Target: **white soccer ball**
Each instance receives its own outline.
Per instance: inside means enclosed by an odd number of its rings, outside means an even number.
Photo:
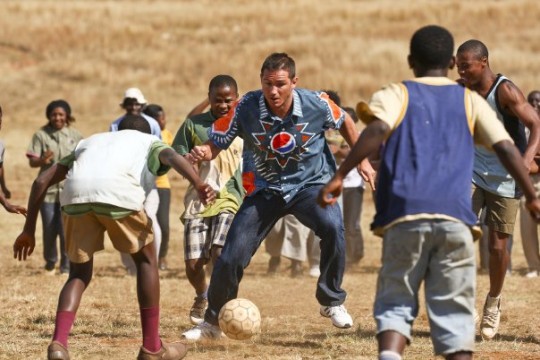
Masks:
[[[254,335],[260,333],[261,327],[261,318],[259,310],[255,304],[249,300],[241,298],[236,298],[226,303],[221,309],[218,316],[219,325],[221,329],[227,337],[238,340],[243,340],[251,338]]]

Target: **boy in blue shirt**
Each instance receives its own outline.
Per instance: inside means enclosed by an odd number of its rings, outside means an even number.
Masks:
[[[447,77],[447,73],[455,64],[452,35],[444,28],[432,25],[421,28],[411,38],[408,62],[417,78],[390,85],[374,94],[369,104],[361,103],[356,107],[360,117],[368,125],[356,144],[331,180],[320,192],[318,201],[323,206],[333,204],[341,192],[344,177],[355,165],[369,155],[378,151],[384,141],[376,188],[376,213],[372,226],[375,233],[383,236],[383,253],[374,308],[379,348],[379,360],[400,360],[406,344],[410,342],[412,324],[418,313],[418,298],[420,285],[424,281],[426,305],[435,353],[450,359],[471,359],[474,348],[475,258],[472,229],[476,222],[471,203],[471,183],[475,141],[493,149],[524,191],[528,208],[537,220],[540,215],[540,205],[519,152],[487,102],[476,93],[465,88]]]

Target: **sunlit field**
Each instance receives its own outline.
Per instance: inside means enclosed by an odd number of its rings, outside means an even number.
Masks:
[[[46,123],[45,106],[52,100],[62,98],[70,103],[77,121],[73,125],[86,136],[107,130],[110,123],[123,113],[119,106],[126,88],[138,86],[150,102],[161,104],[167,113],[168,127],[174,134],[191,108],[206,97],[208,82],[215,74],[226,73],[235,77],[242,93],[258,87],[260,64],[269,53],[282,50],[295,58],[301,87],[337,90],[345,105],[355,105],[385,84],[413,77],[406,63],[409,38],[418,27],[428,24],[442,24],[454,33],[456,45],[475,37],[488,45],[492,69],[510,77],[526,93],[540,87],[540,25],[540,7],[536,1],[338,1],[290,0],[264,1],[232,0],[224,2],[207,0],[159,1],[0,1],[0,101],[4,115],[0,137],[6,145],[4,168],[13,203],[25,205],[36,170],[29,168],[25,153],[33,132]],[[247,270],[238,294],[257,303],[262,315],[262,334],[245,341],[227,340],[192,344],[187,359],[375,359],[376,355],[375,325],[371,314],[382,241],[368,231],[374,209],[369,191],[365,198],[362,220],[367,255],[359,265],[346,271],[343,287],[349,292],[346,304],[356,323],[350,330],[339,330],[319,314],[315,294],[315,279],[307,275],[291,279],[285,259],[277,276],[266,276],[268,256],[261,247]],[[43,359],[52,336],[57,296],[67,277],[44,275],[40,223],[38,227],[36,252],[23,264],[12,259],[12,243],[22,228],[24,218],[1,211],[0,240],[0,359]],[[85,293],[69,342],[72,359],[134,359],[142,342],[134,278],[126,276],[118,255],[108,242],[106,250],[96,255],[94,279]],[[501,333],[491,342],[478,341],[476,359],[540,359],[540,279],[525,279],[526,269],[519,231],[515,235],[512,276],[507,278],[503,292]],[[195,294],[184,274],[181,214],[186,181],[171,173],[173,197],[171,215],[170,269],[161,273],[161,334],[166,341],[178,341],[182,332],[190,327],[188,313]],[[423,307],[415,324],[414,340],[404,353],[407,359],[433,358],[426,313]],[[488,275],[479,274],[477,307],[480,311],[488,286]],[[450,77],[457,78],[456,70],[450,70]]]

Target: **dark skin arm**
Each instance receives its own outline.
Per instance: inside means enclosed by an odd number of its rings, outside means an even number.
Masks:
[[[339,130],[340,133],[348,144],[351,149],[357,143],[357,139],[359,139],[359,134],[354,122],[348,113],[345,112],[345,119],[342,125]],[[375,187],[375,177],[376,173],[372,166],[367,158],[359,162],[358,171],[365,181],[369,183],[370,186],[374,191]]]
[[[35,237],[36,223],[40,207],[45,197],[48,187],[49,187],[65,179],[67,173],[69,169],[62,165],[56,164],[39,175],[33,183],[28,203],[28,211],[23,230],[16,240],[13,246],[14,258],[20,260],[24,260],[33,253],[35,246]]]
[[[29,163],[30,167],[34,168],[39,167],[50,164],[53,160],[54,154],[51,150],[46,150],[41,157],[30,157],[29,159]]]
[[[504,110],[506,112],[519,118],[522,123],[530,130],[530,133],[527,147],[523,156],[523,160],[527,169],[537,173],[538,169],[533,159],[539,150],[540,140],[540,116],[535,110],[527,101],[522,93],[513,83],[507,81],[500,84],[498,94],[499,102]]]
[[[186,117],[189,118],[195,115],[197,115],[203,113],[205,110],[210,104],[209,99],[207,98],[205,98],[202,102],[198,104],[188,113]]]
[[[371,122],[362,132],[358,140],[351,150],[349,154],[341,165],[332,179],[321,190],[318,197],[318,203],[323,207],[334,204],[342,191],[343,185],[343,180],[349,171],[362,161],[367,160],[367,157],[378,150],[385,139],[390,130],[387,124],[378,119]]]
[[[526,200],[526,206],[530,212],[533,219],[540,222],[540,200],[536,197],[536,193],[528,175],[528,170],[520,159],[521,159],[521,155],[516,147],[509,140],[503,140],[493,145],[493,148],[501,162],[519,185],[523,192]]]
[[[5,199],[10,199],[11,195],[11,194],[7,187],[5,183],[5,175],[3,163],[0,163],[0,187],[4,195]]]
[[[196,171],[193,167],[190,162],[170,148],[167,148],[160,152],[159,157],[161,163],[165,165],[169,166],[182,175],[196,188],[200,199],[205,205],[214,201],[216,197],[216,193],[209,185],[202,182]]]

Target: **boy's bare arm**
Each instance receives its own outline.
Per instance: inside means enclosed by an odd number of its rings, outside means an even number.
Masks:
[[[540,199],[537,198],[535,190],[528,174],[528,171],[523,162],[518,149],[508,140],[502,140],[493,145],[493,148],[501,162],[516,181],[522,190],[526,199],[526,205],[530,212],[532,217],[538,222],[540,221]]]
[[[40,207],[45,197],[48,187],[57,183],[65,179],[69,168],[59,164],[55,164],[37,177],[33,184],[28,202],[28,210],[24,227],[22,232],[17,238],[13,246],[14,254],[14,258],[18,258],[20,260],[26,260],[26,257],[32,254],[35,246],[35,235],[36,223]]]
[[[380,120],[374,120],[367,126],[361,134],[358,140],[344,161],[328,184],[324,186],[319,195],[318,201],[321,206],[333,204],[341,193],[342,185],[343,180],[349,171],[367,158],[371,154],[377,151],[384,140],[387,134],[390,130],[387,124]]]
[[[500,87],[499,94],[499,98],[503,107],[508,109],[514,116],[518,117],[521,122],[530,130],[527,147],[523,156],[526,166],[529,169],[539,149],[540,143],[540,116],[528,102],[520,90],[511,82],[503,82]]]
[[[168,148],[161,151],[159,155],[160,162],[163,164],[171,167],[180,174],[184,176],[197,189],[200,199],[205,205],[214,201],[216,196],[215,191],[207,184],[202,181],[190,162],[170,148]]]
[[[4,167],[2,163],[0,163],[0,187],[4,195],[5,199],[9,199],[11,196],[11,194],[7,187],[5,183],[5,174]]]

